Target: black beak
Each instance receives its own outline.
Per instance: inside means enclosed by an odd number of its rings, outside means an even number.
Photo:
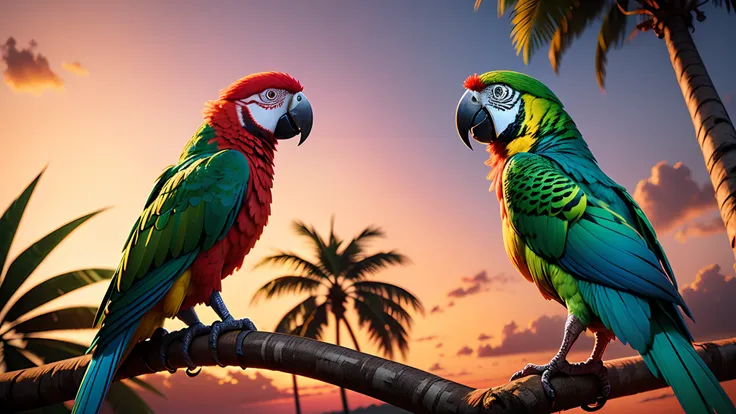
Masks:
[[[456,125],[459,136],[466,146],[472,150],[472,147],[469,138],[471,134],[476,141],[487,144],[496,138],[496,131],[491,117],[487,109],[479,103],[471,91],[466,91],[460,100],[456,112]]]
[[[304,94],[300,92],[293,96],[288,112],[280,117],[274,133],[275,138],[280,139],[289,139],[301,133],[301,137],[298,145],[301,145],[307,138],[312,129],[313,119],[313,111],[310,103]]]

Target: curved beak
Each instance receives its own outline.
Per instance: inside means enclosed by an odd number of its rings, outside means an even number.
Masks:
[[[276,126],[274,133],[275,138],[280,139],[289,139],[301,133],[301,137],[298,145],[301,145],[307,138],[312,129],[313,119],[313,113],[311,105],[309,101],[303,93],[299,92],[293,96],[287,113],[280,117]]]
[[[496,138],[496,133],[492,118],[488,110],[477,101],[472,92],[467,90],[460,100],[456,112],[456,125],[459,136],[466,146],[472,150],[470,139],[471,135],[476,141],[487,144]]]

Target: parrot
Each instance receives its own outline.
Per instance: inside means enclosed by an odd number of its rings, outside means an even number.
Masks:
[[[525,74],[504,69],[468,76],[463,84],[465,90],[456,108],[455,118],[457,133],[466,146],[472,150],[471,139],[487,145],[490,187],[499,201],[504,248],[512,264],[527,281],[534,283],[544,299],[556,301],[566,308],[567,316],[561,345],[558,352],[544,365],[528,364],[514,374],[510,380],[541,374],[541,384],[547,397],[554,401],[556,395],[549,379],[558,374],[576,375],[591,374],[598,376],[602,391],[595,404],[600,408],[610,395],[611,385],[602,358],[610,341],[617,339],[639,352],[650,372],[670,385],[682,408],[689,414],[709,413],[736,414],[734,405],[716,378],[695,351],[692,338],[682,313],[693,319],[692,314],[679,292],[672,268],[652,225],[643,211],[628,191],[603,172],[573,120],[555,94],[543,83]],[[587,330],[594,334],[594,348],[586,362],[568,363],[567,356],[574,342]]]
[[[206,102],[203,114],[204,120],[183,149],[177,163],[166,168],[157,179],[141,213],[127,238],[120,261],[95,317],[95,327],[100,327],[87,351],[92,356],[76,396],[72,411],[76,414],[94,414],[98,412],[118,368],[136,343],[154,337],[161,337],[160,361],[170,372],[176,372],[167,364],[166,351],[173,340],[180,339],[186,363],[192,371],[196,367],[188,352],[194,336],[209,334],[209,345],[216,360],[217,340],[220,334],[234,330],[256,330],[250,319],[235,319],[229,312],[221,296],[222,280],[241,267],[245,257],[259,239],[270,214],[274,168],[273,162],[277,141],[301,135],[299,146],[307,139],[313,125],[313,110],[300,82],[288,74],[280,72],[261,72],[245,76],[220,91],[218,99]],[[210,326],[201,323],[193,307],[198,304],[207,304],[221,318]],[[188,326],[170,334],[162,328],[166,318],[177,318]]]

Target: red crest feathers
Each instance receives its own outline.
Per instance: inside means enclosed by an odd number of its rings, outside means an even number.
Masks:
[[[293,93],[301,92],[303,88],[299,81],[285,73],[279,72],[262,72],[249,75],[236,81],[226,88],[220,91],[220,99],[227,100],[234,100],[243,99],[269,88],[283,89]]]
[[[487,86],[481,79],[477,73],[470,76],[464,81],[463,86],[467,89],[472,91],[479,92],[483,90]]]

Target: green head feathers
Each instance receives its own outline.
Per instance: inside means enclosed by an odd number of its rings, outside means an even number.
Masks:
[[[470,144],[471,137],[477,141],[488,144],[493,143],[504,143],[508,153],[527,152],[535,148],[537,140],[567,126],[570,120],[563,108],[563,104],[547,86],[530,76],[514,71],[499,70],[469,76],[464,83],[466,90],[457,108],[457,128],[460,136],[467,146],[472,148]]]

